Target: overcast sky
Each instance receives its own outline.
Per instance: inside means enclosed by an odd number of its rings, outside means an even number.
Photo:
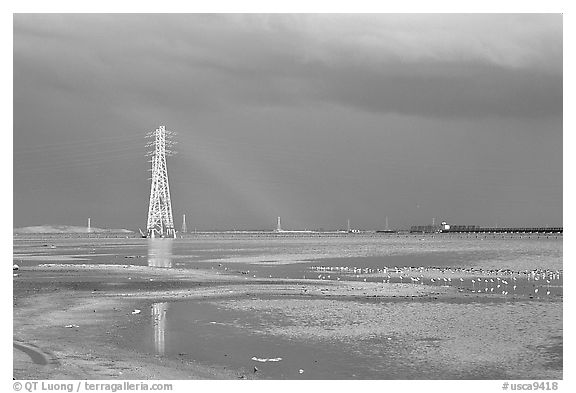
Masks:
[[[177,154],[167,160],[176,228],[186,213],[188,229],[272,229],[281,215],[284,228],[345,228],[349,218],[353,227],[383,229],[386,215],[392,228],[446,221],[455,225],[510,226],[562,226],[562,17],[558,15],[376,15],[179,15],[15,14],[14,23],[14,226],[45,225],[85,225],[89,216],[96,227],[145,229],[150,182],[144,135],[161,124],[178,133]]]

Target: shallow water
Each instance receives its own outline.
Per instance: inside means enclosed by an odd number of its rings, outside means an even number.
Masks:
[[[124,264],[189,269],[212,269],[224,274],[243,275],[248,278],[283,278],[414,283],[419,285],[456,286],[464,291],[505,296],[561,297],[563,284],[562,261],[562,237],[511,235],[507,237],[473,237],[430,235],[380,236],[371,234],[362,235],[278,237],[230,236],[195,237],[180,239],[59,239],[27,241],[17,238],[14,243],[14,261],[24,266],[58,262],[73,263]],[[475,269],[462,277],[457,269]],[[447,274],[447,268],[453,268],[455,275]],[[510,272],[496,273],[497,269],[506,269]]]
[[[24,266],[45,263],[84,263],[125,264],[187,269],[213,269],[222,274],[239,275],[248,279],[269,277],[282,278],[400,282],[416,285],[453,286],[469,296],[455,301],[354,301],[258,298],[235,299],[224,302],[193,301],[155,304],[150,306],[149,325],[141,343],[143,349],[162,356],[188,358],[208,364],[220,364],[250,372],[256,367],[258,378],[355,379],[556,379],[562,377],[562,237],[528,237],[517,235],[505,238],[475,237],[342,235],[337,237],[226,237],[194,237],[182,239],[50,239],[30,241],[14,238],[14,262]]]
[[[222,302],[195,301],[153,304],[151,311],[151,328],[145,338],[144,347],[164,356],[190,358],[208,364],[221,364],[252,373],[256,366],[258,378],[271,379],[535,379],[560,378],[562,374],[562,356],[561,303],[491,302],[466,303],[403,301],[363,302],[331,300],[264,299],[249,298]]]

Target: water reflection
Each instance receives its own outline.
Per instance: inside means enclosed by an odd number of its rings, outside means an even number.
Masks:
[[[154,347],[156,352],[160,355],[165,355],[165,339],[166,317],[166,313],[168,308],[168,304],[164,302],[165,303],[156,303],[152,305],[151,311],[154,329]]]
[[[148,239],[148,266],[155,267],[168,268],[172,268],[172,255],[173,239],[167,238]],[[168,307],[168,303],[156,303],[152,305],[151,312],[152,320],[154,328],[154,347],[156,352],[160,355],[165,355],[165,340],[166,318],[166,314]]]
[[[148,239],[148,266],[169,268],[172,267],[172,255],[173,239],[169,238],[157,238],[153,239]]]

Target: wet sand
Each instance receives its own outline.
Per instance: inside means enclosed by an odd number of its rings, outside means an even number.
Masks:
[[[103,268],[93,269],[85,266],[80,268],[69,267],[56,270],[50,267],[28,268],[18,271],[19,276],[14,279],[14,377],[18,379],[208,379],[229,379],[238,377],[237,372],[217,367],[208,367],[195,364],[187,364],[141,353],[132,349],[131,342],[141,328],[139,315],[132,313],[137,303],[123,295],[118,291],[135,292],[151,286],[165,288],[188,285],[173,279],[162,280],[163,275],[156,272],[132,271],[123,273],[125,269]],[[42,356],[48,360],[47,364],[40,364],[22,350],[22,346],[35,349],[36,357]],[[207,283],[206,277],[199,277],[194,283]],[[148,280],[153,277],[161,279],[158,283],[152,283]]]
[[[327,282],[307,280],[258,279],[219,274],[211,271],[172,269],[125,265],[96,265],[47,264],[20,269],[14,281],[14,378],[21,379],[223,379],[253,378],[249,369],[230,369],[217,365],[205,366],[190,360],[176,360],[136,351],[132,342],[147,320],[140,315],[131,313],[145,301],[151,302],[188,299],[228,299],[248,296],[300,296],[309,299],[331,297],[349,298],[450,296],[455,291],[450,288],[421,288],[403,284],[378,285],[374,283]],[[46,362],[33,362],[42,357]],[[29,356],[32,349],[36,354]]]
[[[225,264],[202,262],[182,268],[163,257],[146,251],[146,242],[124,246],[115,241],[99,249],[96,240],[88,246],[79,241],[78,245],[63,242],[52,248],[37,244],[22,243],[13,257],[21,266],[14,278],[14,377],[20,379],[255,379],[274,377],[265,374],[268,363],[261,365],[251,360],[252,354],[235,363],[210,358],[199,361],[193,350],[165,356],[142,346],[142,337],[150,333],[151,312],[156,304],[180,304],[176,309],[186,312],[186,304],[211,304],[224,319],[227,310],[249,317],[235,321],[231,331],[240,335],[243,328],[273,340],[286,339],[307,343],[353,343],[345,351],[366,357],[383,358],[390,373],[381,374],[376,364],[367,378],[398,379],[524,379],[562,379],[562,295],[522,297],[472,292],[458,285],[423,285],[411,283],[383,282],[383,272],[362,272],[368,280],[345,281],[350,276],[342,271],[342,280],[328,279],[265,278]],[[433,268],[428,273],[399,265],[403,275],[416,272],[415,277],[465,279],[479,278],[478,270]],[[256,252],[266,256],[253,257],[252,263],[266,262],[268,250],[227,244],[227,248],[216,252],[214,247],[206,247],[205,261],[214,253]],[[361,375],[356,371],[334,377],[323,370],[317,377],[354,379]],[[189,260],[194,252],[205,252],[199,248],[185,254],[170,256],[170,261]],[[320,262],[312,272],[313,277],[330,275]],[[274,260],[281,260],[287,253],[281,242]],[[282,378],[310,378],[308,371],[302,375],[295,373]],[[515,268],[522,265],[519,257],[504,267]],[[260,325],[251,326],[250,315],[258,315]],[[495,272],[487,277],[511,277]],[[111,253],[115,247],[123,247],[123,252]],[[550,267],[558,267],[556,254]],[[359,369],[368,363],[358,362],[355,368]],[[345,247],[356,248],[355,240]],[[169,340],[176,335],[172,332],[165,337]],[[299,254],[288,261],[301,260]],[[254,374],[255,363],[261,371]],[[235,267],[240,263],[228,258]],[[331,240],[321,247],[331,247]],[[93,263],[84,263],[87,256]],[[289,363],[287,359],[274,364]]]

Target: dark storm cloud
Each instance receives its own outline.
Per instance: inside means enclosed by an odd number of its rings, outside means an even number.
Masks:
[[[557,225],[562,219],[562,18],[557,15],[199,15],[16,14],[14,18],[14,225],[25,225],[84,222],[87,215],[109,226],[137,228],[145,219],[149,182],[142,135],[162,123],[179,132],[177,154],[169,163],[175,215],[185,212],[201,228],[272,228],[279,214],[288,227],[337,227],[350,218],[357,226],[378,227],[388,215],[396,225],[420,224],[440,215],[463,224],[493,225],[494,219],[531,226],[538,219]]]
[[[307,105],[308,101],[333,103],[370,111],[426,116],[455,117],[509,116],[528,117],[555,116],[560,113],[562,100],[561,35],[559,16],[439,16],[316,16],[311,15],[271,16],[166,15],[160,16],[72,15],[15,18],[15,35],[28,38],[15,43],[16,69],[25,58],[29,67],[36,67],[43,80],[73,89],[114,90],[136,99],[155,97],[154,104],[161,102],[171,106],[188,102],[194,105]]]

